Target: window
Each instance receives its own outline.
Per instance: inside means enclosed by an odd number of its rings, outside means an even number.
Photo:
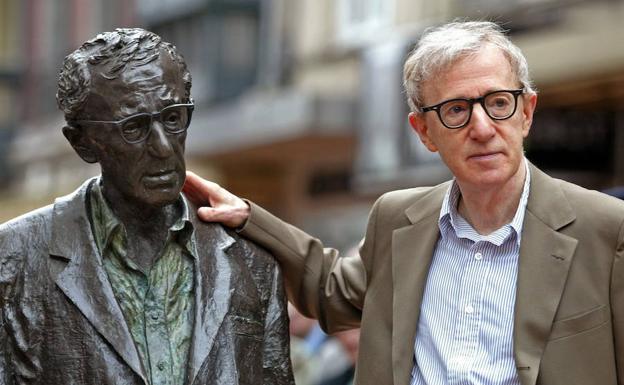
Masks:
[[[205,104],[219,103],[239,96],[256,84],[259,58],[260,20],[260,3],[256,0],[250,1],[228,3],[224,1],[214,2],[199,11],[174,19],[148,26],[148,28],[158,34],[166,41],[173,43],[184,57],[193,78],[192,94],[198,104]]]
[[[362,40],[369,38],[375,35],[379,30],[389,26],[393,22],[394,4],[394,0],[338,0],[337,19],[337,27],[338,39],[344,42],[350,42]]]

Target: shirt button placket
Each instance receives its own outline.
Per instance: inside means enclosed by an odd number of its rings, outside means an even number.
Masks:
[[[145,302],[146,339],[150,360],[152,367],[151,373],[152,381],[152,385],[172,385],[171,370],[167,361],[169,349],[166,326],[163,320],[163,309],[159,304],[163,302],[156,288],[152,287],[147,296]]]

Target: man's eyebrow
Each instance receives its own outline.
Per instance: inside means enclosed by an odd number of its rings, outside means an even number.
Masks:
[[[489,88],[487,89],[483,92],[478,95],[471,97],[464,95],[449,97],[443,99],[439,102],[449,101],[447,100],[464,99],[474,99],[482,97],[485,95],[495,92],[499,91],[503,91],[517,89],[522,88],[521,86],[519,87],[506,87],[508,88],[503,87],[499,87]]]

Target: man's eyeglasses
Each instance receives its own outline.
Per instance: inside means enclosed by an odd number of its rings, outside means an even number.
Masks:
[[[447,100],[435,105],[421,108],[423,113],[430,111],[436,111],[440,120],[444,126],[450,129],[457,129],[466,126],[469,122],[471,117],[474,104],[479,103],[490,118],[494,120],[504,120],[509,118],[515,113],[517,106],[517,99],[524,91],[522,88],[515,90],[499,90],[488,93],[480,97],[471,99],[459,98]]]
[[[185,104],[174,104],[166,107],[159,112],[151,113],[139,113],[117,121],[78,120],[70,122],[75,124],[88,123],[109,124],[117,126],[121,136],[126,142],[131,144],[141,142],[147,139],[151,131],[152,123],[155,120],[161,122],[166,133],[171,134],[178,134],[186,131],[189,126],[194,108],[194,104],[189,103]]]

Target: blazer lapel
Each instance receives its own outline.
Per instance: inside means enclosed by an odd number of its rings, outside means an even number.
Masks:
[[[227,249],[235,242],[219,224],[203,223],[196,217],[196,207],[190,206],[189,211],[194,227],[195,246],[196,250],[195,267],[195,317],[192,344],[189,355],[187,384],[193,384],[201,368],[211,351],[217,334],[228,311],[231,297],[231,290],[235,288],[231,281],[232,277],[231,258],[227,253]]]
[[[92,179],[84,184],[74,193],[66,197],[57,199],[54,205],[52,221],[52,232],[50,246],[50,255],[68,260],[65,268],[57,273],[55,279],[56,284],[82,313],[93,326],[124,360],[143,380],[147,384],[146,378],[134,343],[120,308],[116,300],[106,273],[101,264],[101,258],[92,234],[90,222],[87,217],[86,200],[90,184],[96,181]]]
[[[392,244],[393,305],[392,357],[394,378],[394,384],[407,384],[413,366],[414,344],[421,304],[428,273],[436,243],[439,237],[438,219],[444,195],[450,184],[446,183],[433,189],[406,210],[406,216],[412,224],[393,231]]]
[[[531,165],[531,189],[524,221],[518,268],[518,274],[514,324],[514,355],[520,380],[523,385],[535,385],[541,359],[564,287],[578,240],[557,231],[571,222],[576,218],[574,212],[556,181]]]

